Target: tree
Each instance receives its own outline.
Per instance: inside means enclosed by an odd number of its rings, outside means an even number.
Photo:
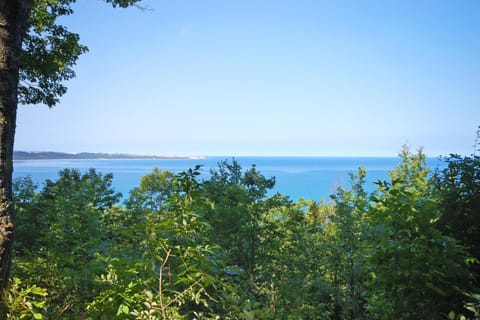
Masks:
[[[442,319],[453,308],[451,299],[461,291],[459,287],[466,276],[465,252],[456,240],[441,233],[435,223],[439,219],[438,200],[432,187],[425,155],[420,151],[416,154],[412,154],[405,147],[400,154],[402,161],[394,170],[389,173],[390,181],[378,181],[378,192],[373,198],[374,206],[367,214],[367,222],[370,228],[367,259],[371,269],[370,291],[368,301],[370,311],[379,319]]]
[[[338,189],[337,194],[331,196],[335,201],[335,215],[332,216],[331,225],[329,229],[331,238],[327,241],[331,246],[331,271],[333,275],[333,279],[335,314],[335,319],[366,319],[364,307],[365,303],[364,298],[365,293],[366,267],[364,242],[366,235],[365,217],[370,207],[368,195],[364,188],[366,181],[366,172],[365,168],[359,168],[356,174],[350,173],[351,183],[351,190]]]
[[[480,266],[478,262],[480,259],[480,157],[475,155],[462,157],[458,155],[452,155],[444,160],[447,162],[447,167],[437,174],[437,178],[435,181],[435,188],[439,192],[440,198],[439,208],[441,215],[437,223],[438,227],[446,234],[460,241],[462,245],[466,246],[471,256],[477,260],[477,263],[471,265],[470,270],[473,274],[472,289],[478,288],[480,281]]]
[[[6,288],[10,271],[13,240],[13,228],[14,210],[12,198],[12,178],[13,164],[12,160],[18,101],[24,104],[34,104],[43,103],[50,107],[55,105],[66,91],[63,81],[70,79],[75,76],[72,68],[80,54],[85,52],[86,48],[78,43],[79,37],[57,23],[57,18],[74,13],[71,6],[76,0],[0,0],[0,7],[0,293]],[[127,7],[135,4],[141,0],[104,0],[114,7]],[[5,315],[4,308],[0,306],[0,314]]]
[[[266,178],[253,166],[248,170],[244,172],[238,162],[234,160],[230,163],[226,161],[220,162],[218,170],[211,170],[212,177],[204,183],[209,204],[204,213],[205,218],[212,226],[215,231],[214,237],[220,246],[228,249],[228,258],[232,266],[239,266],[245,271],[251,282],[251,286],[254,287],[256,263],[259,244],[264,227],[262,223],[269,206],[267,199],[267,192],[274,187],[275,178]]]
[[[139,208],[139,213],[144,215],[144,223],[132,225],[131,231],[139,235],[134,249],[137,253],[126,251],[122,248],[112,257],[105,257],[109,269],[100,279],[101,290],[88,307],[90,315],[96,319],[218,319],[214,315],[223,308],[221,295],[228,290],[228,283],[222,280],[223,271],[217,263],[217,246],[209,244],[210,227],[195,210],[203,200],[200,183],[197,179],[200,174],[198,168],[170,176],[169,183],[174,187],[170,190],[163,189],[170,195],[161,201],[167,203],[161,214],[150,210],[149,206]],[[145,177],[159,178],[158,169]],[[133,253],[136,259],[130,259]]]
[[[168,171],[164,171],[157,168],[154,168],[152,172],[142,177],[140,182],[140,186],[131,190],[129,198],[126,202],[126,207],[132,211],[137,212],[144,212],[146,209],[152,213],[160,213],[164,210],[166,205],[165,202],[173,192],[173,173]]]
[[[38,214],[39,200],[39,195],[36,191],[38,185],[34,183],[30,176],[25,177],[14,180],[13,185],[13,191],[15,204],[16,218],[16,222],[19,227],[15,229],[16,243],[14,250],[17,257],[26,253],[26,251],[31,252],[36,244],[39,237],[39,233],[38,230],[42,230],[41,224],[44,220],[41,214]]]
[[[109,174],[103,175],[92,169],[82,174],[78,169],[65,169],[60,172],[57,181],[47,180],[40,193],[33,191],[34,186],[29,179],[15,180],[14,187],[15,204],[18,208],[16,220],[20,222],[16,231],[16,237],[20,240],[15,245],[14,270],[17,277],[21,278],[26,286],[40,286],[48,291],[45,314],[51,318],[60,319],[64,318],[71,319],[82,312],[87,302],[96,290],[95,275],[104,272],[104,264],[97,259],[98,254],[106,251],[109,239],[106,237],[107,229],[102,216],[119,201],[120,195],[112,187],[113,176]],[[9,317],[14,310],[9,309]]]
[[[219,257],[228,275],[227,279],[236,289],[236,294],[227,313],[237,318],[277,318],[288,309],[292,312],[292,299],[282,299],[283,293],[291,293],[286,282],[301,284],[304,277],[294,276],[301,273],[299,267],[302,255],[298,258],[284,255],[287,251],[292,255],[301,251],[299,244],[307,241],[296,241],[304,235],[300,231],[289,233],[292,241],[284,241],[287,227],[302,229],[297,222],[305,220],[303,212],[293,206],[289,199],[281,195],[268,196],[269,191],[273,188],[276,179],[264,177],[254,166],[247,170],[243,170],[237,161],[222,161],[216,169],[211,171],[211,177],[203,184],[205,200],[201,215],[212,227],[210,236],[211,242],[220,246],[222,255]],[[286,268],[285,264],[292,268]],[[287,294],[290,298],[293,294]]]

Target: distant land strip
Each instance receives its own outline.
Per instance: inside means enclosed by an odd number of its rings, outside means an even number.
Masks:
[[[14,151],[13,158],[15,160],[63,160],[76,159],[80,160],[105,159],[156,159],[160,160],[165,159],[179,159],[203,159],[206,157],[200,156],[169,155],[163,155],[159,156],[155,155],[141,155],[118,153],[93,153],[87,152],[75,153],[71,153],[48,151]]]

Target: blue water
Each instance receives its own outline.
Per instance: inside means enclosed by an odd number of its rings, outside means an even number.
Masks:
[[[355,172],[361,165],[367,169],[367,190],[374,190],[373,181],[387,179],[389,170],[393,169],[399,162],[400,158],[327,157],[235,157],[245,170],[255,164],[257,168],[265,177],[276,177],[276,185],[272,193],[279,192],[295,200],[301,198],[319,200],[328,200],[338,187],[348,187],[349,179],[348,172]],[[59,170],[66,168],[77,168],[83,172],[94,167],[99,173],[114,173],[114,187],[126,197],[131,189],[138,186],[141,176],[150,173],[155,167],[177,173],[192,168],[196,165],[202,165],[202,177],[207,178],[211,168],[217,167],[218,163],[226,159],[225,157],[209,157],[205,159],[171,160],[110,160],[19,160],[14,162],[14,177],[31,176],[33,180],[41,186],[46,179],[57,180]],[[439,161],[435,159],[429,159],[429,165],[433,167],[437,165]]]

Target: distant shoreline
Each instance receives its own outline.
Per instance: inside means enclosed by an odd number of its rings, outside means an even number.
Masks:
[[[48,151],[42,151],[38,152],[32,151],[14,151],[13,160],[99,160],[103,159],[110,160],[116,160],[127,159],[132,160],[136,159],[141,160],[186,160],[205,159],[204,156],[168,155],[159,156],[155,155],[142,155],[118,153],[93,153],[87,152],[75,153],[71,153]]]

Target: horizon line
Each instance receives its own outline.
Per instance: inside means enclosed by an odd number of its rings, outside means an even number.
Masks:
[[[400,157],[398,153],[394,155],[380,154],[361,154],[363,155],[355,154],[321,154],[323,155],[301,154],[296,155],[288,154],[273,154],[269,155],[265,154],[239,154],[235,155],[226,153],[222,154],[215,153],[202,155],[198,154],[188,153],[150,154],[123,152],[99,152],[85,151],[79,152],[63,151],[45,150],[41,151],[35,150],[14,150],[14,152],[22,152],[34,154],[47,153],[56,153],[72,155],[89,154],[103,154],[113,156],[117,155],[120,156],[140,157],[144,158],[149,157],[163,157],[167,158],[171,157],[184,158],[203,158],[216,157],[214,158],[222,157],[229,158],[244,157],[273,158],[355,158],[353,157],[362,158],[395,158]],[[451,155],[455,155],[455,153],[450,153],[446,155],[436,155],[434,156],[426,154],[426,158],[438,158],[447,157]],[[473,156],[473,154],[468,155],[462,154],[457,154],[461,156]]]

